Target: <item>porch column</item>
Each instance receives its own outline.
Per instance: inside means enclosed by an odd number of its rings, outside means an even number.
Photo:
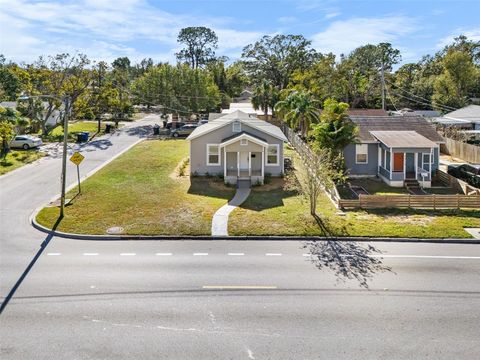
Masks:
[[[240,162],[240,152],[237,152],[237,176],[240,177],[240,166],[239,168]]]
[[[393,152],[391,147],[390,150],[390,180],[392,180],[393,174],[393,165],[394,167],[393,160]]]
[[[223,148],[224,156],[224,179],[226,179],[227,175],[227,162],[226,151],[226,147]]]
[[[251,152],[248,153],[249,159],[248,157],[249,169],[249,176],[251,176]]]
[[[381,150],[382,150],[380,146],[378,146],[378,159],[377,174],[381,173],[380,172],[380,168],[382,164],[381,163],[382,155]]]
[[[406,179],[406,153],[404,152],[403,166],[404,180]]]
[[[261,170],[261,175],[263,179],[264,175],[264,165],[265,159],[264,160],[265,151],[264,153],[265,147],[262,147],[262,155]]]
[[[430,153],[429,162],[430,160],[429,169],[429,176],[431,182],[432,179],[432,174],[433,174],[432,170],[433,154],[433,148],[430,148]]]
[[[418,180],[418,154],[416,151],[414,154],[415,171],[415,179]]]

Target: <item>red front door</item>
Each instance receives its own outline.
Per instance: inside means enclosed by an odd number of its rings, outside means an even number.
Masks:
[[[404,170],[404,154],[402,153],[394,153],[394,162],[393,171],[396,172],[403,172]]]

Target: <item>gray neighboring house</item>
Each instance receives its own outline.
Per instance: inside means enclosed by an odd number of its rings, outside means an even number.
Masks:
[[[206,175],[223,175],[226,183],[235,183],[239,180],[247,179],[254,183],[263,183],[266,174],[273,176],[281,176],[284,172],[283,144],[288,141],[280,128],[256,117],[240,111],[236,111],[220,117],[196,128],[187,138],[190,143],[190,162],[191,174]]]
[[[480,130],[480,105],[468,105],[468,106],[461,108],[446,114],[436,119],[435,122],[446,126],[455,126],[460,128],[464,128],[474,130]]]
[[[351,117],[352,121],[358,126],[359,132],[357,139],[358,143],[349,145],[344,148],[344,158],[351,177],[379,177],[390,186],[403,187],[406,180],[416,180],[424,187],[431,187],[431,180],[439,165],[440,144],[446,141],[436,132],[435,127],[424,118],[416,116],[407,116],[403,117],[389,116],[384,117],[376,116],[374,117]]]

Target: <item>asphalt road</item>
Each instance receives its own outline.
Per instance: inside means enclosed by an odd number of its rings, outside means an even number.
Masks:
[[[60,193],[61,153],[56,156],[48,156],[32,164],[25,166],[0,178],[0,294],[4,296],[38,249],[39,245],[46,235],[34,229],[29,222],[29,217],[36,208],[43,206]],[[80,168],[82,177],[133,144],[140,139],[152,133],[151,127],[155,122],[160,123],[158,116],[150,115],[145,118],[130,124],[110,135],[106,135],[82,145],[74,144],[69,144],[69,155],[76,151],[80,151],[85,157]],[[67,186],[76,183],[77,179],[76,165],[67,160]],[[14,269],[14,277],[6,277],[6,273]]]
[[[340,250],[339,255],[331,259],[332,268],[318,268],[319,260],[332,253],[296,242],[192,241],[82,241],[53,238],[0,318],[0,359],[380,359],[480,359],[480,247],[475,245],[407,244],[373,244],[383,252],[365,254],[356,247]],[[5,296],[39,248],[46,235],[33,229],[27,221],[31,213],[58,193],[61,158],[49,158],[0,178],[0,295]],[[151,131],[150,126],[158,119],[150,118],[81,148],[86,157],[81,173],[86,174]],[[369,289],[362,288],[355,276],[370,275]],[[75,183],[75,168],[69,164],[68,183]],[[343,274],[334,264],[346,264]]]
[[[181,241],[144,241],[102,242],[53,239],[0,319],[2,359],[360,359],[480,359],[480,246],[472,245],[412,244],[374,244],[382,253],[371,253],[372,258],[382,261],[381,267],[391,267],[391,271],[366,271],[371,277],[368,290],[360,287],[357,280],[346,280],[332,269],[318,269],[314,264],[319,255],[299,242]],[[346,274],[351,275],[361,270],[353,265]]]

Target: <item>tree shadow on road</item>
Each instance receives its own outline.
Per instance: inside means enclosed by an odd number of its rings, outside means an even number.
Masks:
[[[320,270],[325,269],[329,269],[334,272],[338,281],[357,280],[360,286],[369,289],[368,281],[372,279],[376,273],[393,272],[391,267],[384,265],[380,256],[383,252],[369,244],[361,245],[356,242],[340,240],[335,236],[333,236],[327,224],[321,220],[321,218],[315,215],[316,220],[327,239],[323,241],[314,241],[304,243],[303,248],[308,249],[310,256],[310,261]]]
[[[30,262],[25,270],[21,275],[7,295],[5,297],[0,307],[0,315],[4,311],[9,302],[23,281],[29,273],[43,252],[46,248],[53,237],[54,236],[54,232],[59,225],[63,217],[59,216],[56,221],[52,228],[52,232],[49,232],[47,236],[41,244],[39,249],[33,258]]]

